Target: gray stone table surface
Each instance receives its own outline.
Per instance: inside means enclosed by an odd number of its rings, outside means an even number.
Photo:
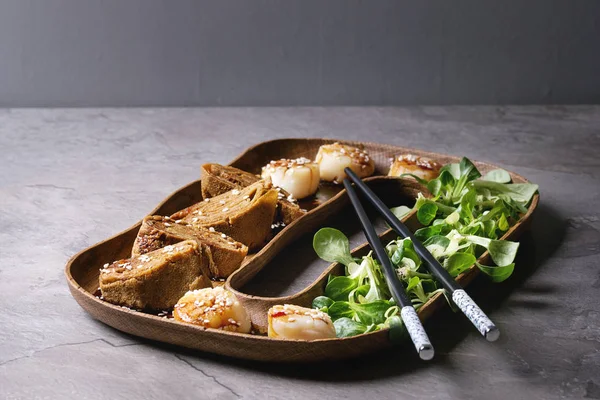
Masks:
[[[268,399],[291,398],[316,399],[527,399],[600,398],[600,107],[530,107],[354,108],[60,109],[0,110],[0,399],[164,399],[169,398]],[[408,346],[346,362],[311,365],[274,365],[235,360],[146,341],[121,333],[91,318],[70,296],[63,273],[65,262],[75,253],[131,226],[176,188],[198,178],[200,164],[207,161],[226,163],[254,143],[281,137],[323,137],[375,141],[442,152],[493,162],[519,173],[540,185],[541,202],[530,231],[523,237],[515,275],[500,285],[479,279],[468,289],[501,328],[501,340],[487,344],[462,316],[443,309],[426,325],[438,353],[432,362],[419,362]],[[320,271],[299,274],[308,282]]]

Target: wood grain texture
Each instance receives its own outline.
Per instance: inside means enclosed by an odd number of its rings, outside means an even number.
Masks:
[[[137,336],[209,352],[246,359],[266,361],[312,361],[352,357],[390,346],[387,329],[350,338],[308,341],[293,341],[207,329],[130,310],[104,302],[95,297],[99,268],[105,263],[129,255],[140,222],[125,231],[78,253],[69,260],[65,272],[71,293],[80,305],[95,318],[115,328]],[[247,295],[239,290],[300,235],[322,226],[323,218],[337,213],[347,204],[347,198],[343,190],[286,227],[258,252],[247,257],[241,268],[229,277],[225,285],[235,293],[247,309],[255,326],[263,331],[266,326],[266,312],[271,305],[288,303],[309,306],[313,298],[323,293],[325,283],[329,273],[340,274],[342,270],[340,264],[333,264],[314,282],[303,290],[291,296],[276,298],[270,298]],[[375,161],[376,176],[364,180],[384,199],[392,195],[415,197],[420,188],[410,179],[384,177],[389,167],[390,158],[398,154],[409,153],[429,157],[441,163],[458,162],[460,158],[384,144],[344,141],[347,145],[364,146]],[[229,164],[255,173],[270,160],[279,158],[314,157],[320,145],[334,142],[329,139],[281,139],[261,143],[248,149]],[[160,204],[151,214],[168,215],[180,209],[202,200],[200,181],[196,181],[175,192]],[[514,241],[527,228],[540,198],[536,194],[526,215],[503,236]],[[423,321],[430,317],[445,301],[442,295],[436,295],[419,310],[419,316]],[[475,266],[456,277],[460,285],[467,286],[479,272]],[[474,162],[482,173],[499,167],[485,162]],[[411,213],[404,219],[412,230],[418,226],[415,215]],[[369,250],[366,244],[352,251],[360,256]],[[510,173],[514,182],[528,182],[522,176]],[[396,235],[388,230],[381,235],[384,240],[390,240]],[[478,261],[488,263],[488,254],[484,253]]]

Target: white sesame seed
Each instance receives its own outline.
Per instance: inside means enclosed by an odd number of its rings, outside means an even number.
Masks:
[[[209,231],[211,232],[215,232],[215,228],[213,227],[209,227]]]
[[[236,189],[233,189],[232,192],[233,195],[239,195],[240,193],[240,191]]]
[[[229,209],[230,208],[227,207],[223,208],[222,212],[224,212],[224,213],[229,211]]]

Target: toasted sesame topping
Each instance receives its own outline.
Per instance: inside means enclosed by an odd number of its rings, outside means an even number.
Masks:
[[[294,305],[286,304],[282,306],[278,305],[273,307],[269,310],[269,315],[277,314],[282,313],[287,316],[294,315],[299,315],[308,316],[314,319],[319,319],[325,321],[331,320],[327,314],[319,310],[306,308]],[[293,317],[288,317],[289,322]]]
[[[229,211],[229,209],[230,208],[227,207],[223,208],[222,212],[224,212],[224,213]]]
[[[213,227],[209,227],[209,231],[211,232],[215,232],[215,228]]]
[[[124,268],[130,270],[131,270],[131,266],[130,262],[126,262],[124,263],[120,263],[119,262],[118,267]]]
[[[307,164],[313,163],[313,161],[305,157],[301,157],[296,159],[285,159],[283,158],[279,160],[273,160],[268,163],[263,169],[271,173],[275,172],[279,168],[288,168],[301,167]]]
[[[227,235],[223,233],[221,235],[222,238],[227,238]]]
[[[245,199],[249,199],[251,197],[248,195],[244,195],[246,196],[243,196],[244,201]]]
[[[164,253],[169,253],[174,251],[175,247],[172,245],[167,245],[169,246],[165,246],[162,251]]]
[[[275,223],[271,225],[272,230],[273,229],[281,227],[285,227],[287,225],[282,221],[278,221],[280,222],[275,222]]]
[[[367,150],[361,149],[351,146],[345,145],[336,142],[329,145],[322,145],[317,156],[317,161],[320,162],[321,154],[323,152],[329,154],[339,160],[343,157],[349,157],[354,164],[365,165],[370,163],[370,159]]]
[[[438,170],[442,167],[440,164],[428,158],[414,155],[412,154],[405,154],[397,157],[394,162],[404,163],[409,164],[415,165],[422,168],[432,170]]]
[[[225,200],[220,200],[219,203],[221,204],[225,204]]]
[[[233,189],[232,192],[233,195],[239,195],[240,193],[241,192],[237,189]]]

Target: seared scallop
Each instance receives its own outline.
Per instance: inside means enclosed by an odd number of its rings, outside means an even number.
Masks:
[[[281,159],[276,161],[272,161],[262,168],[262,179],[270,178],[273,185],[283,189],[296,199],[301,199],[312,195],[317,191],[320,179],[319,168],[317,164],[306,158],[300,158],[296,159]]]
[[[347,166],[361,178],[369,176],[373,174],[375,168],[374,161],[371,159],[366,150],[362,150],[355,147],[334,143],[329,145],[323,145],[320,147],[316,157],[316,161],[319,165],[321,179],[331,182],[338,183],[342,181],[347,176],[344,170]]]
[[[403,174],[411,174],[426,180],[431,180],[437,178],[441,165],[431,159],[410,154],[397,156],[393,161],[388,174],[390,176],[400,176]]]
[[[244,308],[239,302],[234,294],[220,287],[190,291],[180,298],[178,302],[174,307],[173,315],[176,320],[197,325],[204,327],[236,332],[249,333],[251,329],[251,322]]]
[[[336,337],[335,329],[330,317],[325,313],[315,309],[311,309],[293,305],[286,304],[273,306],[268,312],[268,337],[297,340],[310,340],[332,338]]]

